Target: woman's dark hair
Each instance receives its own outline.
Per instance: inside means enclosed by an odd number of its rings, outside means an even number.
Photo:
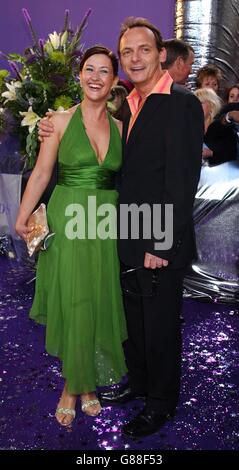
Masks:
[[[229,97],[230,93],[233,88],[237,88],[239,91],[239,83],[236,83],[225,90],[225,101],[228,102]]]
[[[92,47],[87,49],[83,55],[80,64],[80,71],[82,71],[84,65],[87,60],[92,56],[96,54],[103,54],[107,56],[110,60],[112,64],[113,71],[113,75],[116,76],[118,75],[118,60],[116,56],[111,50],[104,46],[100,45],[96,45]]]
[[[160,51],[161,51],[164,46],[161,34],[158,28],[146,19],[145,18],[137,17],[131,17],[133,16],[126,18],[122,25],[121,26],[120,32],[118,40],[118,54],[120,58],[120,45],[121,39],[125,32],[129,29],[131,29],[137,27],[145,27],[149,29],[153,32],[155,38],[156,46],[159,52]]]

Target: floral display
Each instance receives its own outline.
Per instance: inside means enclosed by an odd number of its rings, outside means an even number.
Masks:
[[[6,70],[0,70],[0,135],[11,134],[18,135],[19,139],[21,152],[26,161],[28,167],[33,167],[39,148],[37,123],[45,114],[49,110],[64,110],[81,100],[81,89],[79,79],[79,65],[83,50],[83,45],[81,41],[82,34],[86,26],[91,10],[88,10],[76,31],[72,30],[69,17],[69,10],[65,10],[64,24],[60,33],[54,32],[48,35],[46,40],[37,37],[28,11],[24,8],[22,12],[32,37],[32,45],[25,50],[23,55],[11,53],[7,55],[1,52],[1,56],[8,60],[11,70],[11,74]]]

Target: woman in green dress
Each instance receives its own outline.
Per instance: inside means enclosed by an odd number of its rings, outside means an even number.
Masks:
[[[30,178],[21,203],[16,223],[16,232],[26,240],[28,234],[27,221],[48,183],[58,155],[58,183],[54,190],[48,205],[47,214],[49,225],[55,235],[48,250],[39,254],[35,295],[30,315],[35,321],[46,325],[46,351],[62,360],[62,374],[65,379],[64,387],[56,412],[56,417],[60,424],[67,426],[74,420],[77,396],[80,396],[82,409],[87,415],[96,416],[102,410],[96,395],[96,388],[119,382],[126,371],[122,343],[126,338],[126,328],[119,279],[119,267],[116,244],[116,215],[117,193],[114,187],[114,178],[121,165],[121,123],[110,116],[107,111],[106,104],[111,89],[117,82],[118,63],[115,55],[104,46],[94,46],[86,51],[80,64],[80,77],[84,98],[80,104],[64,112],[54,114],[51,119],[54,125],[54,132],[46,141],[42,142],[37,162]]]

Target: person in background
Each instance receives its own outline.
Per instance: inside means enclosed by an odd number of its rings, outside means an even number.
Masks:
[[[218,95],[219,93],[222,78],[222,74],[219,68],[212,64],[207,64],[198,70],[196,76],[196,87],[199,88],[212,88]]]
[[[213,89],[207,88],[200,88],[195,91],[195,94],[199,100],[202,104],[204,115],[204,128],[205,134],[207,131],[209,126],[213,121],[215,117],[219,112],[222,106],[222,102],[221,100]]]
[[[236,84],[228,89],[227,97],[228,103],[222,107],[206,131],[204,143],[213,151],[213,156],[208,159],[209,165],[217,165],[228,161],[239,160],[239,101],[236,100],[239,98],[239,90]]]
[[[204,115],[204,131],[206,135],[208,128],[212,123],[215,117],[219,112],[221,108],[221,100],[213,89],[209,88],[200,88],[195,91],[195,94],[198,98],[202,104]],[[203,147],[202,155],[203,159],[213,157],[213,152],[204,142]]]
[[[114,117],[118,120],[122,122],[124,121],[124,120],[127,116],[127,103],[125,98],[121,104],[121,105],[114,113]],[[132,83],[128,80],[124,79],[120,79],[117,84],[117,86],[123,87],[126,91],[126,96],[132,91],[134,87]],[[123,94],[123,92],[120,93]]]
[[[236,85],[232,85],[228,90],[227,88],[226,97],[226,102],[229,103],[235,103],[239,102],[239,84],[234,84]]]
[[[119,79],[117,85],[120,86],[124,87],[126,90],[127,91],[127,95],[132,91],[134,87],[132,83],[128,80],[124,79]]]
[[[235,84],[228,88],[226,94],[226,100],[227,104],[223,107],[220,113],[219,117],[221,120],[222,124],[223,124],[227,126],[231,125],[238,133],[239,117],[239,84]]]
[[[117,113],[123,104],[128,93],[125,87],[120,85],[117,85],[112,89],[110,98],[108,101],[107,105],[108,109],[113,116],[116,116]]]
[[[166,60],[162,64],[162,69],[168,70],[174,82],[180,84],[184,85],[189,75],[192,71],[192,66],[194,62],[194,50],[192,46],[185,42],[181,40],[177,39],[169,39],[164,41],[164,46],[166,50],[167,54]]]

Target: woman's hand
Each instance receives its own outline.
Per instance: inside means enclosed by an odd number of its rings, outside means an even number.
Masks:
[[[25,241],[27,240],[28,234],[34,229],[29,227],[28,227],[26,222],[22,221],[19,219],[17,219],[15,226],[16,233]]]

